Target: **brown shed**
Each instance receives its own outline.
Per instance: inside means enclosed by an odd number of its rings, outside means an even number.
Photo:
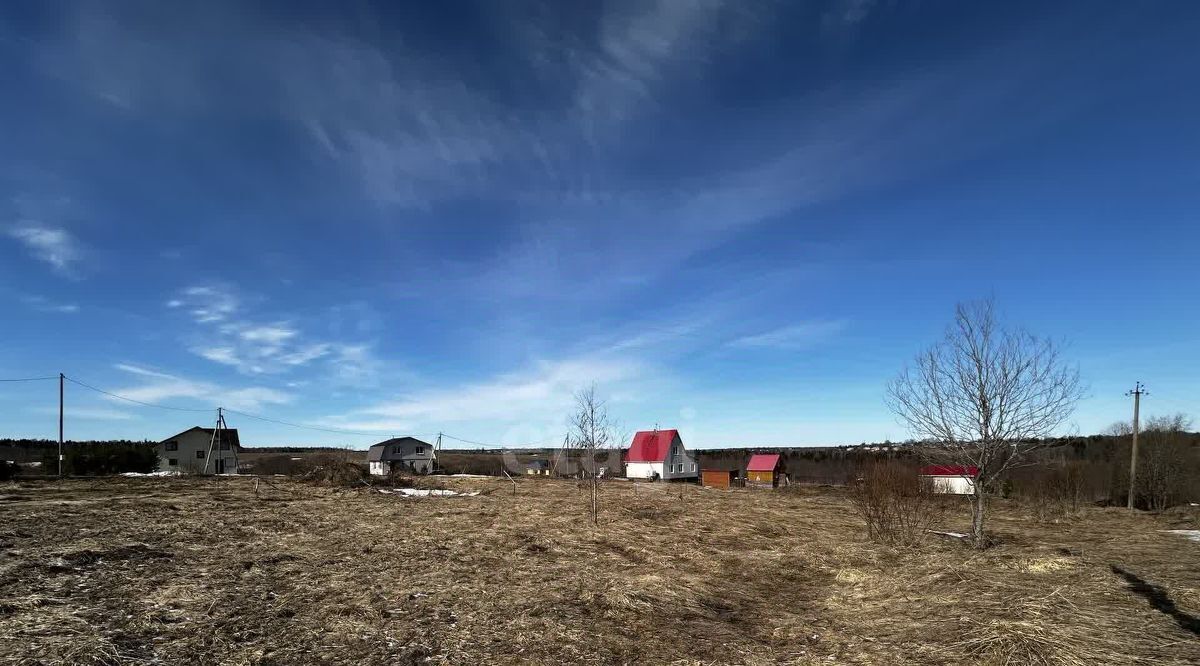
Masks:
[[[708,487],[722,488],[727,489],[734,485],[737,473],[736,470],[703,469],[701,472],[701,485]]]
[[[747,486],[764,486],[777,487],[782,480],[786,485],[786,479],[781,472],[781,456],[777,454],[754,454],[747,465]]]

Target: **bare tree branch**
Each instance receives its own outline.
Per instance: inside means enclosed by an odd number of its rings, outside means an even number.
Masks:
[[[948,328],[943,339],[917,356],[887,387],[887,405],[918,440],[925,442],[922,451],[929,458],[977,469],[973,533],[977,547],[983,547],[984,489],[1008,470],[1022,463],[1024,455],[1038,446],[1068,420],[1083,392],[1077,369],[1064,363],[1059,346],[1049,339],[1040,338],[1022,330],[1003,328],[998,322],[992,300],[957,305],[954,322]]]

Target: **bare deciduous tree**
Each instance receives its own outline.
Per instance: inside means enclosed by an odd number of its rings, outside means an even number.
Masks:
[[[1077,369],[1063,362],[1058,344],[1017,329],[1003,328],[998,321],[992,300],[957,305],[955,319],[942,340],[915,358],[887,387],[887,405],[923,444],[926,457],[978,469],[974,491],[972,537],[977,548],[985,547],[984,519],[986,487],[1009,469],[1021,463],[1024,455],[1053,433],[1069,418],[1083,391]]]
[[[1186,447],[1183,436],[1191,426],[1191,421],[1186,415],[1179,413],[1169,416],[1153,417],[1147,420],[1145,431],[1145,446],[1139,456],[1138,494],[1143,498],[1146,506],[1152,510],[1163,510],[1175,504],[1185,495],[1196,469],[1195,454]]]
[[[591,513],[594,524],[598,524],[599,506],[599,481],[602,469],[598,456],[603,452],[612,450],[618,443],[618,427],[608,414],[606,403],[597,397],[596,388],[594,384],[575,393],[575,409],[570,418],[567,442],[570,447],[579,451],[582,478],[589,480],[591,493]]]

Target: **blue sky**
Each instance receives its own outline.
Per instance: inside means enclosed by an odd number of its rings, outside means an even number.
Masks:
[[[285,421],[387,435],[444,433],[496,444],[560,443],[573,389],[594,381],[627,428],[679,427],[690,446],[837,444],[906,437],[883,405],[883,386],[914,353],[937,338],[960,300],[994,296],[1009,321],[1065,341],[1091,391],[1067,429],[1088,434],[1128,415],[1126,391],[1139,378],[1150,386],[1147,413],[1200,412],[1200,313],[1196,309],[1200,187],[1200,6],[1190,3],[741,2],[644,1],[623,3],[298,3],[4,3],[0,17],[0,378],[65,374],[148,404],[190,408],[225,407]],[[68,384],[68,438],[162,438],[210,416],[134,405]],[[0,383],[0,435],[56,437],[55,383]],[[376,439],[286,427],[232,415],[247,444],[367,445]]]

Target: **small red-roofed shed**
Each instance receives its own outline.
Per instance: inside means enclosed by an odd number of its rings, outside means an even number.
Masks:
[[[785,476],[782,472],[781,455],[777,454],[754,454],[746,466],[746,486],[771,487],[777,487]]]

